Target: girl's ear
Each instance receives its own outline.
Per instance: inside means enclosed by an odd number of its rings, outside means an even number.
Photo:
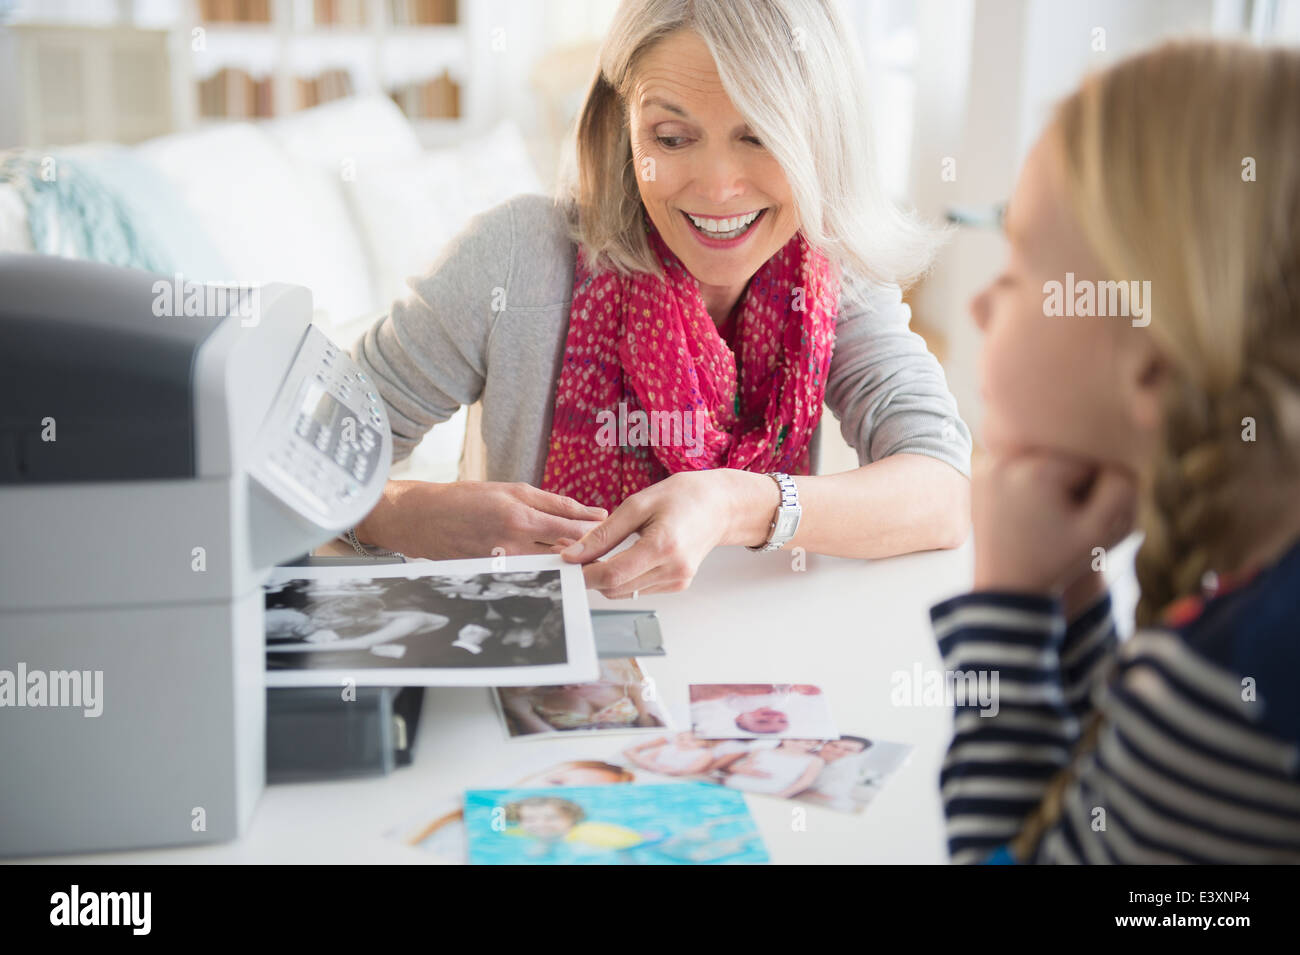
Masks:
[[[1165,391],[1171,376],[1171,369],[1166,358],[1150,343],[1141,343],[1135,348],[1129,370],[1130,378],[1128,385],[1130,409],[1134,423],[1142,433],[1153,433],[1160,428],[1163,420]]]

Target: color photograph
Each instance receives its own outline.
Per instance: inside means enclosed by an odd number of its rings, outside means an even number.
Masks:
[[[801,801],[852,814],[861,811],[905,762],[912,746],[846,735],[826,740],[785,739],[781,740],[704,740],[685,730],[670,736],[661,736],[627,746],[620,756],[634,769],[655,775],[717,783],[735,790]]]
[[[467,791],[464,808],[471,864],[659,864],[668,865],[768,863],[767,851],[741,794],[706,784],[647,785]]]
[[[670,724],[661,707],[652,697],[651,688],[635,659],[601,660],[599,680],[592,683],[529,687],[511,687],[492,690],[492,697],[509,739],[531,739],[578,734],[648,732],[660,731]]]
[[[692,730],[701,739],[745,739],[768,738],[795,739],[826,739],[838,736],[827,699],[820,687],[807,684],[692,684],[689,689]]]

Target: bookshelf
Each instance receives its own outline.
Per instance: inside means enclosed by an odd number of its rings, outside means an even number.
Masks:
[[[395,100],[426,145],[436,145],[461,137],[482,97],[475,94],[481,70],[470,44],[471,26],[466,23],[466,0],[194,0],[188,4],[188,20],[177,27],[189,41],[186,68],[192,79],[194,121],[208,123],[279,116],[348,95],[381,93]]]

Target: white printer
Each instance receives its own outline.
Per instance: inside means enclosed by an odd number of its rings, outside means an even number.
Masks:
[[[0,257],[0,856],[202,843],[232,839],[244,830],[265,782],[265,700],[262,578],[269,567],[304,553],[366,515],[379,498],[391,460],[391,439],[382,400],[354,363],[311,324],[311,295],[306,289],[277,284],[250,289],[189,285],[182,278],[36,255]]]

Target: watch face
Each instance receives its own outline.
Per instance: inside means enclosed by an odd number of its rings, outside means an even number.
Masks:
[[[798,525],[801,512],[800,508],[794,507],[790,508],[783,508],[778,512],[773,537],[788,538],[792,536]]]

